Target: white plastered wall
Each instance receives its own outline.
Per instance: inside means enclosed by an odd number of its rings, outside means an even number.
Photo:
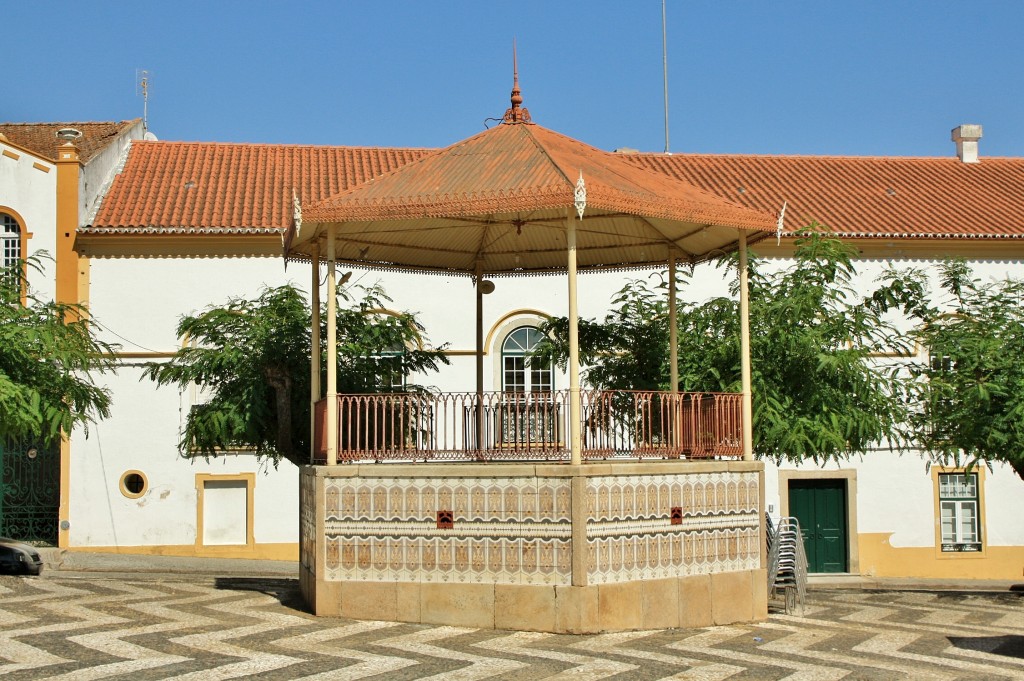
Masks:
[[[14,211],[23,221],[22,230],[32,235],[27,241],[27,252],[21,253],[23,257],[45,251],[52,257],[55,253],[56,205],[56,166],[51,162],[0,141],[0,211],[6,208]],[[29,283],[34,293],[44,300],[53,299],[55,287],[53,260],[42,262],[45,270],[38,274],[30,270]]]
[[[72,466],[72,544],[106,545],[115,539],[123,544],[176,544],[194,542],[196,527],[195,474],[224,474],[256,471],[255,518],[256,542],[296,541],[297,530],[296,468],[283,462],[278,470],[260,468],[251,456],[226,457],[209,462],[180,460],[176,451],[178,429],[192,397],[173,388],[157,390],[150,380],[138,381],[138,368],[126,367],[108,382],[114,392],[114,417],[98,425],[97,437],[84,442],[77,433]],[[108,330],[106,339],[121,343],[125,352],[171,352],[181,346],[174,329],[179,317],[225,301],[230,295],[256,296],[262,284],[279,284],[291,280],[308,291],[309,266],[292,263],[286,273],[279,259],[242,258],[238,259],[144,260],[93,259],[91,297],[93,314]],[[893,547],[934,546],[933,486],[923,458],[913,453],[898,455],[884,450],[825,468],[830,471],[854,470],[857,482],[856,516],[859,533],[891,533]],[[355,271],[349,285],[381,283],[393,300],[390,309],[416,312],[433,347],[448,343],[451,350],[464,353],[474,349],[475,293],[469,279],[463,278]],[[485,359],[485,390],[497,389],[501,322],[511,311],[530,310],[563,316],[567,310],[565,277],[547,276],[516,279],[497,278],[495,292],[484,297],[484,334],[495,331]],[[1006,466],[985,475],[986,541],[989,545],[1024,546],[1024,527],[1013,520],[1024,516],[1023,483]],[[580,316],[602,319],[613,295],[630,278],[645,278],[649,272],[589,274],[580,279]],[[441,372],[413,379],[444,391],[472,391],[475,386],[474,357],[458,353]],[[697,301],[727,293],[730,274],[712,266],[701,266],[692,280],[681,284],[680,299]],[[154,493],[146,504],[124,499],[116,487],[121,471],[144,466]],[[975,271],[984,278],[1024,275],[1024,265],[1018,262],[976,262]],[[887,263],[879,260],[858,260],[858,287],[866,292]],[[766,501],[778,514],[782,504],[778,467],[766,466]],[[917,266],[935,274],[937,261],[896,261],[897,265]],[[820,469],[811,463],[782,468],[812,472]],[[765,262],[764,267],[783,267],[786,259]],[[138,442],[149,442],[143,453]]]

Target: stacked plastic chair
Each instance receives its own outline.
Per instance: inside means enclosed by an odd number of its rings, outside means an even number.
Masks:
[[[806,598],[807,572],[807,561],[801,532],[798,519],[794,517],[784,517],[779,519],[776,525],[766,513],[769,564],[768,569],[768,591],[770,600],[783,600],[786,614],[792,614],[798,607],[802,608]]]

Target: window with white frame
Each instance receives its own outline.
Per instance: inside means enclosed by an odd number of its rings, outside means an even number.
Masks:
[[[0,213],[0,241],[2,241],[2,261],[0,261],[0,266],[4,267],[8,267],[15,264],[22,257],[21,250],[21,231],[20,226],[13,216],[5,213]]]
[[[405,349],[394,349],[380,352],[370,357],[375,366],[376,383],[375,389],[385,392],[404,392],[406,388],[406,383],[408,372],[405,361],[406,353]]]
[[[550,392],[553,388],[553,370],[550,363],[530,359],[529,354],[536,349],[542,337],[541,333],[536,327],[523,326],[513,330],[505,339],[502,346],[502,378],[503,390],[507,392]]]
[[[557,445],[561,438],[559,425],[560,407],[553,399],[553,369],[550,362],[545,362],[529,357],[542,340],[542,333],[534,326],[521,326],[511,331],[505,338],[501,348],[503,400],[494,409],[496,439],[500,445],[531,448]]]
[[[21,232],[20,225],[14,217],[6,213],[0,213],[0,268],[8,271],[6,275],[12,277],[11,284],[17,283],[14,277],[19,277],[20,273],[14,270],[7,270],[12,267],[22,258],[21,247]]]
[[[982,549],[979,510],[978,473],[956,472],[958,473],[940,473],[938,477],[941,541],[942,552],[976,552]]]

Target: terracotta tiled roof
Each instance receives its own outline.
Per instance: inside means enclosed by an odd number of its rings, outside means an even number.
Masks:
[[[956,158],[790,156],[663,154],[623,154],[626,159],[642,167],[658,170],[741,204],[777,214],[786,200],[785,226],[788,232],[817,221],[844,237],[873,238],[1024,238],[1024,158],[982,157],[980,163],[964,163]]]
[[[694,263],[735,247],[738,227],[765,235],[774,231],[776,219],[769,213],[753,210],[720,198],[677,179],[629,163],[622,156],[602,151],[512,115],[502,124],[313,205],[303,205],[302,220],[285,236],[287,257],[304,257],[322,251],[326,223],[334,224],[335,258],[351,265],[393,269],[491,275],[551,272],[567,268],[566,221],[574,211],[575,189],[581,176],[585,184],[585,220],[576,232],[575,262],[578,269],[660,266],[671,254]]]
[[[964,164],[953,156],[946,158],[719,155],[683,154],[610,154],[630,164],[659,171],[740,205],[775,215],[786,200],[786,228],[795,229],[817,220],[840,234],[853,237],[982,238],[1024,238],[1024,158],[983,157],[977,164]],[[425,161],[438,150],[166,142],[134,142],[123,172],[114,180],[89,233],[142,229],[165,232],[264,228],[283,231],[292,223],[292,186],[298,192],[308,220],[310,205],[416,160]],[[590,189],[591,171],[583,169]],[[568,168],[570,180],[579,170]],[[515,168],[501,170],[510,177]]]
[[[82,163],[86,163],[116,137],[140,122],[141,118],[132,120],[115,122],[61,122],[39,123],[0,123],[0,132],[11,142],[52,161],[57,161],[58,148],[63,142],[56,137],[56,132],[63,128],[73,128],[83,133],[76,143]]]
[[[427,150],[415,149],[146,141],[133,143],[124,167],[114,181],[91,225],[79,231],[90,234],[137,232],[149,233],[282,231],[292,223],[293,189],[304,204],[338,192],[423,156]]]
[[[588,209],[722,226],[768,229],[775,227],[770,213],[748,209],[696,188],[693,184],[652,172],[627,162],[622,155],[611,154],[537,125],[502,124],[420,159],[412,164],[306,208],[303,215],[314,222],[389,219],[415,219],[552,209],[564,210],[574,204],[574,186],[581,171],[585,179]]]

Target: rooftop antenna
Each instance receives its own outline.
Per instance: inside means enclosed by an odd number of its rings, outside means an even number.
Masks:
[[[666,17],[666,0],[662,0],[662,17],[663,39],[663,69],[664,91],[665,140],[665,145],[664,152],[670,155],[669,138],[669,106],[668,83],[667,56],[667,40]]]
[[[148,96],[149,74],[148,70],[144,70],[136,69],[136,97],[141,93],[143,100],[143,126],[144,132],[148,132]]]

